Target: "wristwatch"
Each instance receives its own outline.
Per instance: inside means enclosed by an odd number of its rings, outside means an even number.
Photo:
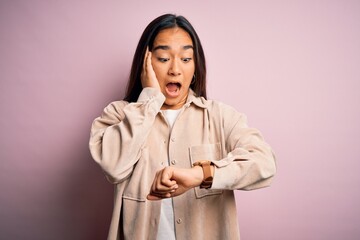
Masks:
[[[207,189],[211,187],[212,185],[213,180],[213,176],[211,171],[211,167],[212,163],[211,161],[203,160],[204,161],[199,161],[194,163],[193,166],[201,166],[203,170],[204,177],[202,182],[200,186],[200,188],[204,188]]]

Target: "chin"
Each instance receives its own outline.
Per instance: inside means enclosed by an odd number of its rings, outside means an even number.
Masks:
[[[175,109],[183,107],[181,106],[180,106],[178,101],[169,100],[171,101],[165,100],[163,107],[167,108],[168,109]]]
[[[165,104],[170,107],[176,106],[177,104],[178,103],[173,101],[169,100],[171,101],[165,100]]]

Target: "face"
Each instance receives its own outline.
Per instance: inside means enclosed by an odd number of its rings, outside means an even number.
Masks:
[[[180,28],[171,28],[169,29],[165,29],[159,32],[154,41],[152,52],[152,65],[159,83],[161,91],[165,96],[166,100],[162,108],[163,109],[179,109],[185,104],[189,92],[189,88],[195,71],[193,44],[190,35],[184,30]]]

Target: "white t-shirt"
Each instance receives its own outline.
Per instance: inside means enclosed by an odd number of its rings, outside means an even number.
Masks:
[[[161,211],[158,231],[157,238],[157,240],[174,240],[176,239],[175,232],[175,224],[172,198],[167,198],[169,199],[163,199],[161,205]],[[177,110],[162,110],[162,112],[170,127],[171,130],[177,117],[180,112],[181,108]],[[169,166],[170,162],[169,158],[168,161],[167,165]]]

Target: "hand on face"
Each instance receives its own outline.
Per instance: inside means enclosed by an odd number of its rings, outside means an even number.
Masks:
[[[160,89],[160,87],[153,68],[151,60],[152,54],[149,50],[148,46],[144,57],[144,61],[141,76],[141,80],[142,86],[143,88],[148,87]]]
[[[191,82],[195,71],[194,52],[192,40],[189,34],[184,30],[180,28],[171,28],[160,31],[155,38],[151,52],[147,49],[144,57],[144,61],[141,78],[143,88],[146,87],[151,87],[159,89],[166,98],[166,99],[161,109],[179,109],[184,105],[187,99]]]

